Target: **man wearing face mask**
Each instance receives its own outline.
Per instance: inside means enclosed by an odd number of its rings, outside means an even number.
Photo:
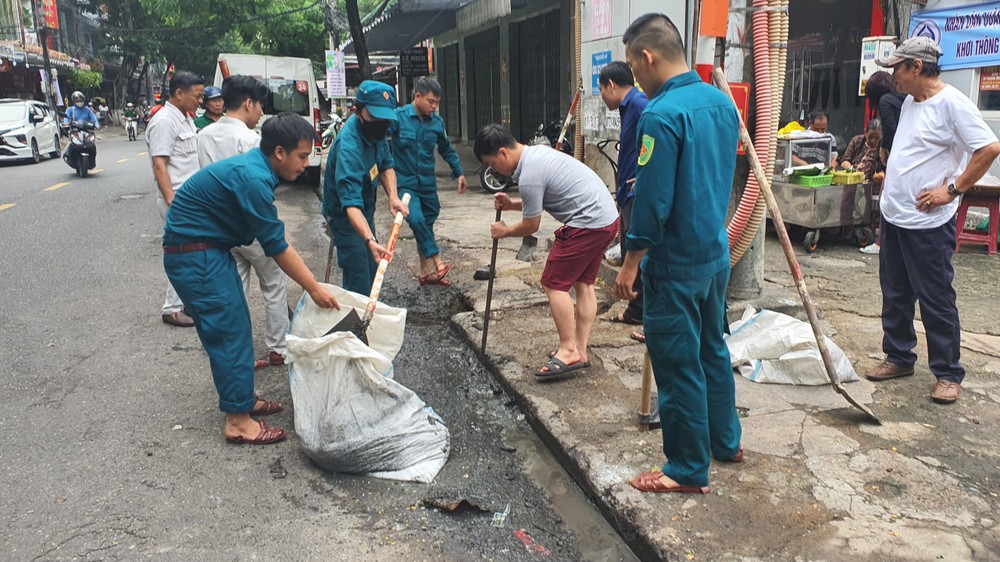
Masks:
[[[402,212],[406,217],[408,210],[397,195],[395,165],[386,137],[391,122],[398,120],[395,113],[396,99],[394,90],[388,85],[368,79],[360,84],[355,103],[357,112],[347,120],[330,149],[325,176],[322,212],[328,223],[337,253],[337,262],[342,272],[342,288],[365,295],[370,292],[379,261],[390,253],[377,241],[374,220],[377,186],[381,184],[388,198],[391,213]]]

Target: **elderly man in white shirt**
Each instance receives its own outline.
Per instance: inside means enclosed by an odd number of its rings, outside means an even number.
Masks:
[[[197,136],[197,150],[199,163],[203,167],[227,158],[250,151],[260,145],[261,137],[254,130],[263,114],[263,105],[269,92],[267,86],[255,78],[243,75],[233,75],[223,80],[222,91],[226,114],[216,122],[202,129]],[[265,343],[269,350],[268,358],[256,361],[257,368],[284,364],[285,338],[289,323],[285,275],[274,260],[266,256],[259,242],[255,240],[250,246],[236,246],[230,251],[237,263],[237,268],[242,280],[245,293],[249,292],[251,267],[256,272],[260,288],[265,300]]]
[[[166,222],[166,214],[175,192],[189,178],[200,169],[197,153],[196,127],[191,116],[201,104],[204,90],[204,79],[192,73],[183,71],[175,74],[169,82],[170,97],[163,108],[154,115],[146,128],[145,136],[157,189],[157,203],[161,218]],[[194,321],[185,313],[183,303],[168,280],[167,294],[162,309],[162,322],[178,327],[194,327]]]

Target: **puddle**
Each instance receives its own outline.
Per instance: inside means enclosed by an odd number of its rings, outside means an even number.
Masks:
[[[575,534],[577,541],[576,545],[581,555],[581,560],[589,562],[630,562],[639,560],[605,519],[594,505],[577,486],[542,442],[529,428],[522,425],[505,430],[503,437],[504,446],[515,448],[529,479],[549,494],[555,512],[562,520],[563,525]]]

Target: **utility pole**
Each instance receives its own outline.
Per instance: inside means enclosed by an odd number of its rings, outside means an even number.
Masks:
[[[46,103],[53,112],[57,111],[53,98],[51,87],[51,83],[53,78],[49,50],[48,41],[50,30],[47,25],[39,26],[38,8],[39,4],[39,0],[32,0],[33,17],[36,34],[41,44],[43,53],[43,62],[45,74],[43,81],[43,90],[45,97]]]

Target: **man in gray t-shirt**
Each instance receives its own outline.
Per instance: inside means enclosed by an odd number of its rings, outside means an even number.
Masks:
[[[512,200],[504,193],[495,194],[495,208],[505,210],[522,210],[522,220],[512,226],[500,220],[491,226],[493,239],[528,236],[538,231],[543,210],[564,224],[555,233],[555,241],[547,259],[541,279],[559,335],[559,348],[535,375],[538,381],[549,380],[589,366],[588,339],[596,317],[597,303],[594,285],[605,250],[613,240],[618,230],[618,214],[613,197],[599,176],[585,165],[569,156],[545,146],[526,146],[516,141],[509,131],[500,125],[487,125],[477,135],[473,149],[477,158],[501,174],[513,177],[518,182],[521,199]],[[568,293],[572,287],[576,292],[576,306]]]

